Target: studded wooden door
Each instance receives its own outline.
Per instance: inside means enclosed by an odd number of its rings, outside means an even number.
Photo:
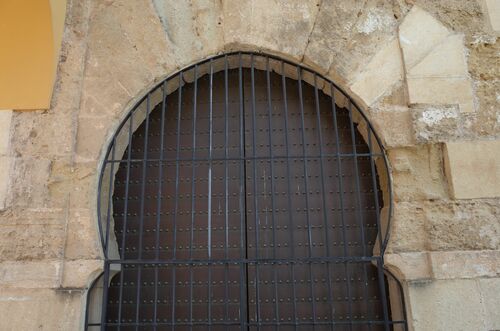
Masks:
[[[379,231],[377,219],[382,199],[370,149],[360,134],[349,110],[337,107],[331,97],[315,86],[304,83],[299,74],[299,82],[268,70],[246,69],[240,67],[198,77],[195,69],[195,80],[182,85],[173,93],[166,96],[146,117],[143,123],[129,138],[129,145],[120,161],[114,182],[113,203],[114,234],[120,258],[106,294],[103,324],[110,330],[387,330],[390,313],[381,265],[373,266],[373,249]]]

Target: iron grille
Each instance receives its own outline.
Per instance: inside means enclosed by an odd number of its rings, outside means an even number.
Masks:
[[[162,82],[144,97],[125,118],[113,138],[105,159],[99,187],[100,229],[105,258],[105,270],[100,280],[102,297],[88,299],[102,302],[100,312],[90,305],[86,323],[88,329],[127,330],[314,330],[407,330],[403,312],[397,319],[389,304],[388,285],[383,266],[383,253],[386,245],[389,217],[381,219],[381,208],[386,205],[390,215],[390,188],[387,164],[382,147],[368,120],[350,98],[332,82],[308,69],[272,56],[242,52],[217,56],[187,68]],[[388,189],[383,193],[379,186],[384,180]]]

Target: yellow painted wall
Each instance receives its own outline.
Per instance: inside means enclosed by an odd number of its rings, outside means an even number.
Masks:
[[[0,109],[16,109],[20,110],[37,109],[49,109],[63,32],[66,7],[66,0],[0,0]]]

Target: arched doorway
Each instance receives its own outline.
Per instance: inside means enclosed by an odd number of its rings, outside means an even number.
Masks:
[[[390,195],[383,196],[379,181],[388,179],[383,149],[369,123],[350,98],[331,82],[310,70],[273,57],[248,53],[236,53],[216,57],[181,71],[152,90],[128,115],[113,138],[102,172],[99,197],[102,236],[106,259],[102,292],[100,321],[89,319],[88,326],[113,330],[207,330],[276,330],[386,330],[405,326],[405,321],[393,318],[383,267],[383,255],[388,225],[379,215],[384,203],[390,205]]]

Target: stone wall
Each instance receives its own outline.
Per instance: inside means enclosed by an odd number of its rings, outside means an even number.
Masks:
[[[264,51],[304,64],[329,77],[347,91],[363,109],[380,136],[388,152],[394,193],[391,235],[385,263],[403,282],[410,326],[415,330],[500,330],[500,268],[500,182],[499,31],[490,8],[495,6],[494,1],[421,0],[367,1],[293,0],[289,1],[165,0],[74,0],[69,2],[66,25],[54,96],[50,110],[28,112],[0,111],[0,317],[0,330],[76,330],[83,327],[87,288],[102,269],[102,254],[99,237],[96,205],[98,176],[103,156],[111,135],[127,112],[154,84],[183,67],[217,53],[236,50]]]

